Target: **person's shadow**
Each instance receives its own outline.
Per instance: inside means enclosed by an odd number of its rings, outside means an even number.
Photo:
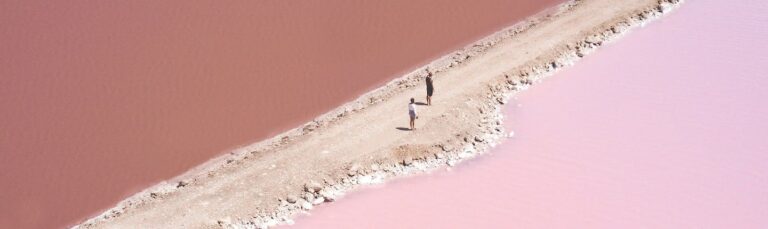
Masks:
[[[415,102],[414,104],[423,106],[424,105],[428,105],[426,103],[420,102]]]
[[[396,129],[403,131],[411,131],[411,129],[410,128],[402,127],[397,127]]]

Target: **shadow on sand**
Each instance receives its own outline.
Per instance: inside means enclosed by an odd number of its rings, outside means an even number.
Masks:
[[[414,104],[423,106],[424,105],[428,105],[426,103],[420,102],[415,102]]]
[[[410,128],[402,127],[397,127],[396,129],[403,131],[411,131],[411,129]]]

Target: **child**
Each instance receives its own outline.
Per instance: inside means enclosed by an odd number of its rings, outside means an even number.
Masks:
[[[415,101],[414,98],[411,98],[408,106],[409,110],[410,122],[410,126],[411,130],[414,130],[415,128],[415,119],[419,118],[418,117],[417,114]]]

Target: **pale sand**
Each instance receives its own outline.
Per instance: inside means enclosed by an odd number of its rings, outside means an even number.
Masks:
[[[213,160],[171,181],[150,188],[122,202],[116,207],[75,227],[151,228],[264,227],[289,222],[295,214],[327,201],[334,201],[344,192],[363,184],[378,182],[390,177],[435,169],[476,156],[494,145],[505,133],[501,124],[501,105],[511,95],[580,58],[605,42],[622,34],[631,28],[662,15],[679,4],[679,0],[647,0],[629,1],[607,0],[584,0],[570,2],[523,23],[504,30],[432,63],[363,96],[296,129]],[[407,100],[412,97],[422,102],[425,92],[422,80],[426,73],[426,69],[435,73],[435,94],[432,107],[420,106],[416,131],[402,131],[396,127],[407,127]]]

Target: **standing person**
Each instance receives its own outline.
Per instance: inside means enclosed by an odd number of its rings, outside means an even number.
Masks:
[[[430,72],[428,72],[428,77],[427,75],[426,80],[427,98],[426,96],[427,101],[427,105],[430,105],[431,107],[431,98],[433,94],[434,90],[432,77],[432,73]]]
[[[418,117],[417,114],[415,101],[414,98],[411,98],[408,106],[409,110],[410,122],[410,126],[411,130],[414,130],[415,128],[415,119],[419,118]]]

